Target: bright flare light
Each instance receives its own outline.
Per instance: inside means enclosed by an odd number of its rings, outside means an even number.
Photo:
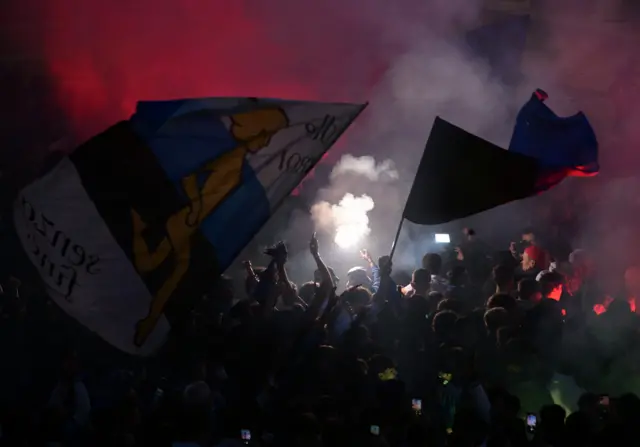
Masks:
[[[355,246],[365,237],[370,233],[369,220],[367,213],[373,209],[375,205],[373,199],[365,194],[356,198],[353,194],[347,193],[340,201],[338,205],[331,205],[332,214],[335,231],[334,241],[340,248],[345,249],[351,248]]]

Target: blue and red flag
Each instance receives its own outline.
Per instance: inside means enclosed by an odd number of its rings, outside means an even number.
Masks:
[[[596,137],[585,115],[580,113],[568,118],[560,118],[544,104],[547,94],[538,89],[519,113],[509,150],[504,149],[437,117],[434,123],[415,177],[413,185],[404,210],[403,217],[415,223],[428,225],[441,224],[485,211],[510,202],[536,195],[555,186],[568,176],[589,176],[598,173],[598,146]]]
[[[522,107],[517,116],[516,123],[509,147],[510,151],[521,153],[537,160],[551,173],[562,178],[569,176],[589,176],[596,175],[599,171],[597,138],[585,114],[581,112],[569,117],[560,117],[544,103],[548,96],[544,91],[538,89],[532,95],[528,102]]]

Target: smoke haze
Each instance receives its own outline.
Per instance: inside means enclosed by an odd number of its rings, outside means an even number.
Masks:
[[[371,231],[368,214],[376,206],[370,196],[364,195],[357,197],[347,192],[337,205],[331,204],[326,201],[321,201],[315,204],[311,208],[311,215],[316,227],[327,232],[332,232],[335,234],[334,241],[339,248],[351,248],[362,242],[362,239],[369,235]]]
[[[352,154],[345,154],[339,161],[332,170],[331,175],[332,180],[342,175],[349,173],[366,177],[369,181],[377,181],[380,179],[398,179],[398,173],[395,168],[395,164],[392,160],[387,159],[377,165],[375,158],[371,156],[354,157]]]
[[[3,59],[11,81],[3,86],[12,124],[2,127],[5,161],[10,164],[14,158],[29,166],[38,164],[49,146],[63,137],[76,142],[131,114],[137,100],[205,96],[265,96],[338,101],[370,102],[368,109],[327,158],[327,163],[343,160],[333,168],[328,185],[319,179],[304,187],[307,206],[287,204],[256,240],[257,245],[278,235],[289,240],[307,239],[315,226],[308,211],[313,202],[339,206],[346,194],[370,197],[375,206],[368,213],[370,233],[363,242],[377,255],[388,251],[433,118],[437,115],[506,147],[516,111],[536,86],[550,92],[550,106],[561,115],[584,109],[600,140],[602,175],[595,179],[569,181],[546,195],[485,213],[469,221],[481,232],[487,233],[497,224],[515,232],[535,215],[564,213],[566,203],[583,203],[591,218],[576,238],[581,245],[591,245],[600,254],[616,253],[618,258],[632,258],[629,241],[611,228],[624,224],[631,228],[637,217],[630,195],[639,185],[633,179],[640,164],[638,121],[640,117],[640,57],[636,55],[640,37],[636,11],[630,2],[603,0],[531,0],[532,28],[523,65],[525,76],[516,90],[508,89],[492,78],[486,63],[472,57],[462,40],[463,32],[479,25],[487,4],[524,3],[474,0],[369,0],[364,8],[362,0],[268,0],[196,0],[164,1],[27,0],[2,6]],[[430,247],[419,229],[405,226],[395,263],[409,268]],[[328,234],[322,245],[329,262],[341,269],[357,261],[357,250],[340,250]],[[306,260],[297,264],[307,270]],[[626,232],[637,243],[633,231]]]

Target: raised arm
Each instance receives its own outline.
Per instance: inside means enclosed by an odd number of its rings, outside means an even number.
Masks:
[[[276,282],[276,272],[277,274],[276,260],[272,259],[268,266],[259,276],[259,280],[253,294],[253,298],[261,304],[263,316],[267,316],[271,314],[275,305],[278,295],[278,290]]]
[[[288,257],[286,247],[281,241],[278,246],[282,245],[281,252],[282,252],[276,259],[278,276],[278,280],[283,297],[291,300],[291,302],[296,302],[296,301],[306,307],[307,305],[298,295],[288,276],[286,269],[286,264]]]
[[[319,252],[319,246],[318,241],[316,237],[316,233],[314,232],[310,241],[309,246],[310,252],[316,262],[317,268],[321,279],[320,284],[321,288],[323,284],[333,287],[333,280],[330,273],[329,269],[321,258]]]
[[[360,252],[361,258],[368,263],[372,273],[372,293],[376,293],[380,287],[381,279],[380,270],[378,266],[374,261],[372,257],[367,249],[362,249]]]
[[[246,276],[246,285],[248,291],[254,291],[258,284],[258,277],[253,269],[251,261],[247,260],[242,263],[245,270]]]
[[[316,319],[324,302],[328,297],[330,292],[334,287],[333,280],[328,268],[320,256],[318,242],[316,237],[316,233],[313,233],[309,246],[310,252],[314,259],[320,276],[320,284],[316,291],[314,298],[310,304],[307,311],[312,319]]]

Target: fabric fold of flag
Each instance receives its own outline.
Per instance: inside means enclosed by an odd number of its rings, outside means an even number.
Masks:
[[[531,196],[557,183],[557,181],[541,181],[541,175],[545,172],[535,159],[515,152],[505,150],[442,119],[437,116],[432,128],[411,190],[404,210],[403,217],[417,224],[430,225],[445,223],[490,209],[506,203]]]
[[[190,297],[203,293],[206,286],[230,265],[277,208],[356,118],[366,105],[245,98],[215,98],[140,103],[133,117],[106,130],[60,161],[49,173],[22,189],[14,205],[14,224],[23,248],[48,288],[49,295],[65,312],[118,349],[136,355],[150,355],[163,344],[170,329],[180,323]]]
[[[509,147],[510,151],[517,152],[534,158],[554,172],[563,172],[570,176],[587,176],[596,175],[599,171],[597,138],[585,114],[581,112],[569,117],[560,117],[547,106],[544,102],[547,97],[546,93],[538,89],[525,104],[518,113],[514,130]]]
[[[584,113],[580,112],[570,117],[558,117],[543,101],[549,96],[539,88],[519,112],[508,151],[437,117],[433,125],[402,217],[418,224],[440,224],[482,212],[503,204],[528,197],[552,188],[568,176],[589,176],[597,174],[599,170],[597,138]]]

